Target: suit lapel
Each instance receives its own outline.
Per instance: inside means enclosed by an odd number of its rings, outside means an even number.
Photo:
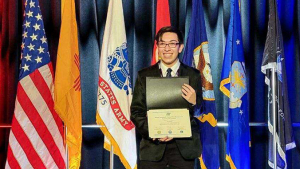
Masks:
[[[188,76],[188,74],[186,70],[186,66],[181,62],[180,61],[180,66],[178,70],[178,74],[179,78],[181,76]]]
[[[155,77],[161,77],[161,70],[159,68],[159,62],[156,63],[156,64],[152,66],[153,70],[154,71],[150,71],[152,72],[152,76]]]

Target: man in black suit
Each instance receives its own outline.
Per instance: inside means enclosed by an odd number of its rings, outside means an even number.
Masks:
[[[176,27],[164,27],[159,30],[155,38],[157,42],[158,54],[161,59],[162,60],[150,67],[143,69],[138,72],[138,76],[135,85],[131,107],[131,119],[135,125],[138,132],[141,134],[142,138],[140,145],[139,159],[140,159],[139,163],[140,169],[163,169],[167,167],[172,168],[193,169],[195,158],[200,156],[202,148],[200,141],[199,127],[196,118],[193,117],[195,106],[199,106],[202,100],[202,96],[200,72],[197,70],[181,63],[178,58],[178,54],[182,52],[184,46],[182,33]],[[149,137],[147,117],[146,92],[146,77],[176,77],[179,76],[189,76],[189,85],[185,83],[182,87],[182,96],[189,104],[189,109],[192,134],[192,138],[172,138],[164,137],[166,138],[153,139]]]

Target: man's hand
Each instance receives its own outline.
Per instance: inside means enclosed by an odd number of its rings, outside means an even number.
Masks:
[[[158,139],[160,143],[161,142],[167,142],[172,140],[174,138],[171,138],[167,136],[163,138],[160,138]],[[154,142],[157,138],[153,138],[153,140]]]
[[[182,97],[187,100],[190,104],[195,105],[196,103],[196,93],[194,89],[189,85],[188,84],[184,84],[182,87]]]

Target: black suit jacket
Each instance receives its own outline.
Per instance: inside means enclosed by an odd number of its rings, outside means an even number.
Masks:
[[[150,67],[143,69],[138,72],[138,76],[135,85],[131,107],[131,119],[135,125],[138,132],[142,135],[142,139],[140,145],[140,151],[139,156],[140,160],[154,161],[158,161],[162,159],[165,149],[167,143],[160,143],[152,141],[149,137],[148,128],[147,116],[146,93],[146,77],[160,77],[161,75],[158,63]],[[174,139],[180,152],[184,159],[194,159],[200,156],[202,148],[200,140],[200,136],[198,123],[196,118],[194,118],[194,108],[191,104],[189,108],[190,117],[192,132],[192,138],[178,138]],[[202,98],[201,81],[200,72],[197,70],[181,63],[178,72],[178,76],[189,76],[189,84],[193,87],[196,92],[197,97],[196,99],[197,105],[200,105]]]

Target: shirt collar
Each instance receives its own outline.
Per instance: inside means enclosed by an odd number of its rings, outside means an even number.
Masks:
[[[172,77],[177,77],[178,75],[177,73],[180,66],[180,63],[178,58],[177,57],[176,63],[171,67],[169,67],[173,70],[172,71],[171,73]],[[160,61],[159,63],[159,67],[161,70],[163,77],[166,77],[168,67],[166,66]]]

